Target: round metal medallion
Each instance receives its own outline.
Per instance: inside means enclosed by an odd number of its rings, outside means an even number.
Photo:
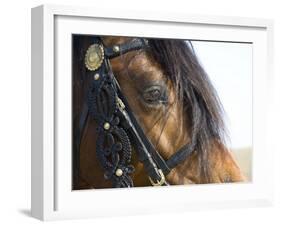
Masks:
[[[102,46],[98,44],[92,44],[88,49],[85,56],[85,66],[86,66],[88,70],[93,71],[97,70],[101,65],[104,59],[104,50]]]

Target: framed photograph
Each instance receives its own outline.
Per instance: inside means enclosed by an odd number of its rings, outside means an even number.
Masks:
[[[271,113],[272,78],[273,24],[270,20],[247,18],[187,15],[167,13],[125,12],[75,7],[44,5],[32,9],[32,212],[32,216],[44,220],[153,213],[201,209],[258,206],[271,205],[273,187],[271,175],[273,159],[267,138],[270,133],[267,121]]]

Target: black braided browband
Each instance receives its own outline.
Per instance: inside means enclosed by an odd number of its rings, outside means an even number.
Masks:
[[[85,58],[85,65],[90,72],[90,76],[92,76],[86,105],[83,108],[81,115],[78,134],[77,149],[79,151],[82,133],[89,113],[97,123],[97,132],[96,153],[99,161],[105,172],[104,177],[112,181],[113,187],[133,187],[133,182],[130,175],[135,170],[131,164],[132,146],[136,149],[138,160],[142,162],[151,182],[153,186],[160,185],[168,185],[165,176],[176,166],[189,156],[193,150],[193,145],[186,144],[166,161],[160,155],[146,136],[135,117],[112,71],[109,60],[131,51],[149,48],[147,39],[136,38],[124,44],[111,47],[105,47],[99,38],[94,38],[94,42],[88,49]]]

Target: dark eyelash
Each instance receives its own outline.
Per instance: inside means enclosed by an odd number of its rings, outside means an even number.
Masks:
[[[162,95],[160,99],[154,102],[152,101],[153,102],[149,102],[145,100],[144,99],[142,94],[139,95],[139,99],[140,97],[141,99],[145,104],[146,105],[152,107],[159,107],[161,105],[166,107],[168,104],[168,97],[166,93],[167,92],[162,92]]]

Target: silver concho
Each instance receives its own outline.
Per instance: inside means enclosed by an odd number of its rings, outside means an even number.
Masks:
[[[93,71],[97,70],[102,64],[102,63],[104,59],[104,50],[102,46],[98,44],[92,44],[88,49],[85,56],[85,65],[88,70]]]

